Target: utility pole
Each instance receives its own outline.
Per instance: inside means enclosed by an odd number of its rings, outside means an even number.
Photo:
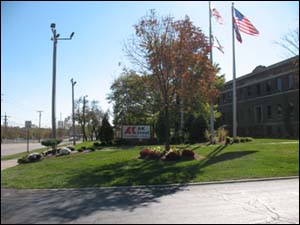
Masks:
[[[41,113],[44,112],[40,110],[36,112],[40,113],[39,114],[39,142],[40,144],[41,134],[40,130],[41,126]]]
[[[76,83],[77,82],[73,80],[73,78],[71,79],[72,89],[72,125],[73,135],[72,133],[73,141],[73,145],[77,144],[76,143],[75,136],[75,124],[74,109],[74,87]]]
[[[84,123],[83,136],[85,137],[82,137],[86,140],[87,139],[85,131],[86,118],[85,115],[86,101],[86,97],[87,99],[88,95],[85,95],[83,98],[83,125]]]
[[[53,35],[54,36],[50,39],[53,41],[53,70],[52,89],[52,138],[55,139],[56,139],[56,119],[55,115],[56,111],[55,107],[56,99],[56,59],[57,41],[60,40],[71,40],[74,34],[74,32],[72,32],[69,38],[59,38],[60,35],[56,33],[56,25],[55,23],[51,23],[51,27],[50,25]]]
[[[8,119],[7,118],[11,116],[7,116],[5,111],[5,115],[1,117],[4,117],[4,128],[3,133],[6,134],[6,132],[8,124]],[[2,142],[2,135],[1,136],[1,144]],[[0,133],[2,134],[2,132]]]

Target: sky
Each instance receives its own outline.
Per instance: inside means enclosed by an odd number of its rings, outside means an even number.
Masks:
[[[8,115],[8,126],[24,126],[26,120],[30,120],[34,124],[39,125],[39,110],[43,110],[41,127],[51,127],[52,66],[53,54],[53,43],[50,39],[52,35],[50,24],[56,22],[56,29],[61,37],[69,37],[72,31],[76,33],[71,41],[59,41],[57,46],[56,99],[56,119],[60,120],[72,114],[72,88],[70,80],[72,77],[77,83],[74,88],[75,99],[88,94],[87,100],[99,100],[99,105],[104,111],[108,110],[113,111],[113,107],[106,99],[113,81],[120,75],[123,66],[132,67],[123,50],[124,44],[134,33],[134,25],[153,8],[161,16],[171,15],[176,20],[183,19],[187,14],[195,26],[200,27],[205,34],[209,35],[208,1],[160,1],[102,2],[86,1],[82,2],[74,1],[64,2],[60,1],[54,2],[21,2],[1,1],[1,95],[1,116]],[[249,73],[258,65],[268,66],[274,64],[290,57],[285,49],[274,43],[283,36],[298,27],[299,21],[299,1],[233,1],[236,8],[251,21],[260,33],[257,37],[241,33],[243,41],[242,45],[235,40],[236,70],[236,76],[240,77]],[[232,47],[231,6],[232,2],[228,1],[212,2],[223,18],[225,24],[221,26],[212,17],[212,31],[224,48],[224,54],[215,49],[213,51],[213,61],[218,63],[227,81],[232,80]]]

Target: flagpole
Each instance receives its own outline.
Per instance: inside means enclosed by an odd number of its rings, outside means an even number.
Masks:
[[[234,29],[234,4],[232,1],[232,37],[233,55],[233,87],[232,85],[233,93],[233,137],[235,138],[237,135],[237,128],[236,111],[236,73],[235,56],[235,46]]]
[[[211,139],[210,141],[212,145],[214,142],[214,109],[213,100],[211,96],[210,103],[210,126]],[[212,33],[211,16],[211,4],[209,0],[209,34],[210,52],[210,61],[212,66],[213,64],[213,58],[212,49],[213,51],[212,42]]]

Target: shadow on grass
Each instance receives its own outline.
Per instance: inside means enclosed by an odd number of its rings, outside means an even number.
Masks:
[[[113,188],[90,190],[75,190],[69,191],[65,190],[55,191],[41,191],[39,201],[26,199],[22,202],[22,197],[18,197],[17,204],[12,204],[12,201],[5,202],[6,206],[4,210],[8,209],[16,215],[22,215],[19,221],[12,221],[15,223],[36,223],[46,221],[49,223],[67,223],[82,217],[88,216],[97,211],[114,210],[132,211],[141,207],[145,207],[149,204],[155,203],[159,203],[161,197],[173,194],[179,191],[186,189],[185,184],[192,181],[195,177],[204,173],[202,169],[213,164],[235,159],[257,152],[255,151],[246,151],[221,153],[227,146],[219,146],[210,152],[205,159],[201,161],[181,162],[173,162],[149,161],[133,159],[100,166],[90,170],[86,170],[76,174],[66,182],[68,186],[77,187],[121,186],[142,185],[178,183],[182,184],[177,186],[159,187],[121,188]],[[25,215],[21,214],[23,209],[31,205],[34,208],[32,212]],[[10,214],[2,211],[1,216],[4,215],[3,220],[8,219]]]

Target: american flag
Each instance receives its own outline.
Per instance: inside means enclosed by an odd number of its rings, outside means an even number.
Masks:
[[[234,22],[234,28],[237,40],[241,43],[242,43],[242,39],[238,28],[236,24]]]
[[[259,32],[247,18],[241,13],[236,9],[234,7],[234,21],[237,27],[233,27],[236,29],[234,30],[239,29],[240,31],[249,35],[258,35],[259,33]]]
[[[224,23],[223,19],[219,13],[214,6],[213,6],[211,10],[212,16],[214,16],[214,17],[219,24],[223,25]]]

